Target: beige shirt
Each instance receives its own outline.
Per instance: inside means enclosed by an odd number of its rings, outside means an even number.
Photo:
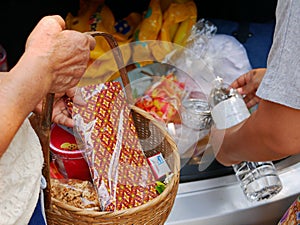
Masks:
[[[24,225],[28,224],[37,203],[40,189],[41,173],[43,162],[43,156],[38,137],[32,128],[28,119],[26,119],[11,143],[7,150],[0,159],[0,225]]]

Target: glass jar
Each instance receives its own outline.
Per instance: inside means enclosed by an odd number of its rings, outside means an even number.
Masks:
[[[211,121],[211,117],[208,102],[201,99],[193,98],[188,98],[184,100],[183,99],[181,110],[181,117],[182,123],[186,126],[196,130],[202,130],[210,128]]]

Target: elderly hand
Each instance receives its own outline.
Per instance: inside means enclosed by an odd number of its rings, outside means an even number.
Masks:
[[[53,104],[52,121],[55,123],[63,125],[68,127],[72,127],[74,126],[74,122],[70,114],[66,105],[65,98],[68,98],[73,99],[74,97],[76,88],[68,89],[66,93],[59,93],[55,94],[54,102]],[[42,112],[43,101],[41,101],[36,107],[34,111],[35,113],[39,114],[43,113]]]
[[[250,108],[255,105],[260,101],[260,99],[256,94],[256,92],[267,69],[263,68],[258,68],[260,69],[254,69],[249,71],[249,72],[242,75],[235,80],[230,86],[233,88],[237,89],[237,90],[243,97],[245,95],[244,100],[248,108]]]
[[[73,87],[79,82],[87,67],[90,55],[90,51],[95,47],[95,39],[90,35],[71,30],[64,30],[65,26],[63,19],[59,16],[47,16],[40,21],[31,33],[27,40],[25,53],[29,53],[31,57],[39,58],[39,66],[43,66],[44,76],[49,76],[49,92],[55,93],[58,92],[64,92],[70,88]]]

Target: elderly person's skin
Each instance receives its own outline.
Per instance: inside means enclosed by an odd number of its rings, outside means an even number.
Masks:
[[[245,97],[248,107],[255,105],[259,101],[258,109],[252,113],[250,117],[243,122],[229,129],[223,130],[212,129],[210,142],[213,146],[217,160],[224,165],[229,166],[246,160],[249,161],[266,161],[282,159],[282,158],[299,153],[300,128],[299,124],[293,121],[300,121],[300,114],[298,110],[285,106],[258,98],[255,94],[265,71],[259,71],[254,77],[252,70],[252,75],[246,74],[243,75],[233,82],[232,87],[237,88],[241,94],[246,96]]]
[[[53,118],[57,121],[69,125],[73,124],[67,118],[67,114],[61,115],[63,104],[59,97],[67,93],[71,98],[74,93],[73,87],[77,84],[84,73],[88,63],[90,50],[95,47],[95,40],[89,35],[69,30],[64,30],[65,26],[63,19],[59,16],[49,16],[42,19],[37,25],[28,38],[25,51],[18,63],[8,72],[1,73],[0,80],[0,129],[2,132],[0,136],[0,158],[5,151],[19,128],[27,116],[36,108],[36,111],[40,111],[40,107],[37,107],[47,93],[57,93],[55,103],[55,109],[53,113]]]

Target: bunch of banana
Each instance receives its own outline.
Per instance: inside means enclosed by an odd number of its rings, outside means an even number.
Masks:
[[[194,1],[188,0],[183,1],[179,2],[173,0],[166,8],[163,14],[163,21],[161,29],[158,38],[162,42],[157,42],[153,43],[151,47],[153,55],[156,61],[160,61],[164,59],[167,54],[176,49],[180,46],[185,46],[187,38],[188,38],[191,30],[197,19],[197,9]],[[170,0],[162,0],[161,4],[164,2]]]
[[[165,41],[172,42],[184,46],[188,37],[193,26],[196,22],[197,18],[197,8],[194,1],[186,1],[184,2],[181,0],[180,3],[175,2],[171,3],[167,9],[164,13],[164,19],[162,27],[160,34],[160,40]]]
[[[80,9],[76,17],[69,13],[66,18],[67,28],[82,32],[93,31],[100,31],[110,33],[116,38],[121,50],[125,64],[131,59],[139,66],[143,66],[156,61],[161,61],[174,47],[174,45],[185,46],[186,42],[191,30],[197,19],[197,8],[193,0],[150,0],[148,8],[143,17],[136,13],[132,13],[122,20],[116,22],[113,13],[105,4],[105,0],[80,0]],[[97,44],[95,48],[91,53],[91,63],[96,64],[87,70],[85,77],[92,80],[96,78],[101,81],[113,80],[119,76],[118,69],[115,64],[113,55],[109,53],[111,49],[103,37],[96,37]],[[129,44],[132,40],[135,41],[131,46]],[[98,76],[102,76],[100,80]]]
[[[154,61],[162,61],[166,55],[175,48],[175,45],[185,46],[186,42],[191,30],[197,19],[197,8],[193,0],[151,0],[147,11],[141,23],[135,32],[134,39],[138,43],[134,45],[132,54],[134,60],[138,66],[143,66],[153,62]],[[153,41],[155,40],[159,40],[161,42]],[[144,42],[141,44],[138,42]]]

